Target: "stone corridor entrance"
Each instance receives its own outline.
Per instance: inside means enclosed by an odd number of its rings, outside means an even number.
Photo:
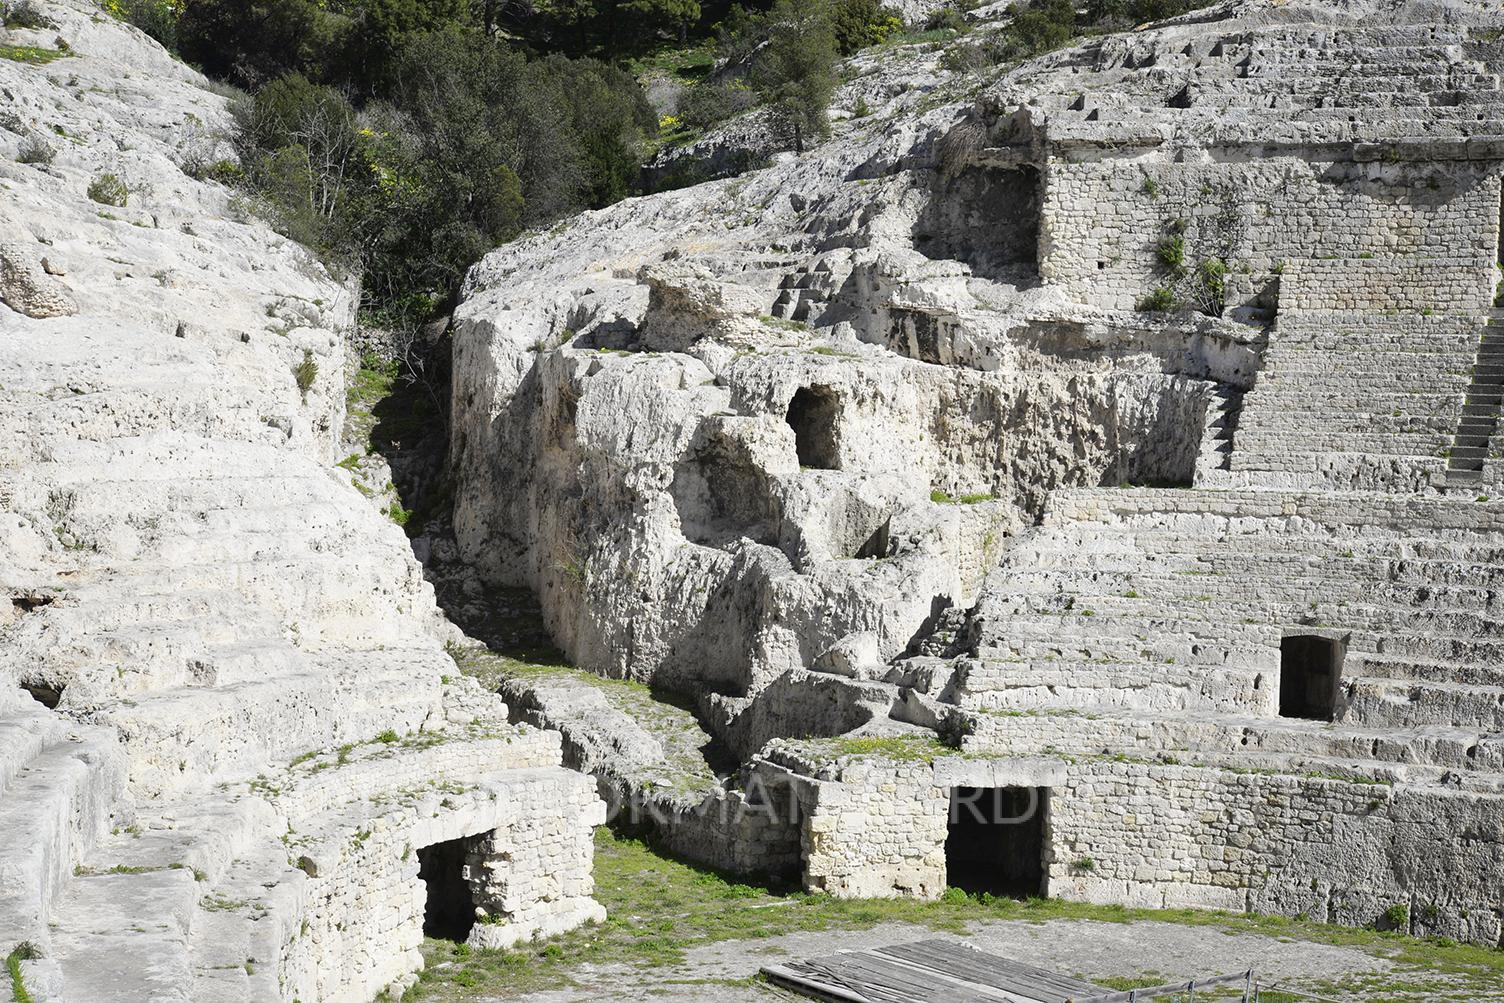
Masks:
[[[802,467],[833,470],[841,468],[838,435],[838,424],[840,416],[840,399],[836,391],[828,386],[799,387],[791,400],[786,413],[786,421],[794,431],[798,461]]]
[[[945,848],[948,886],[970,892],[1022,898],[1047,895],[1048,887],[1045,857],[1050,788],[1042,787],[951,787],[949,820]]]
[[[1335,719],[1345,645],[1341,640],[1318,635],[1293,635],[1282,638],[1279,707],[1279,716],[1331,722]]]
[[[425,936],[464,942],[476,920],[475,907],[467,877],[467,852],[473,837],[445,841],[418,850],[419,877],[425,884],[427,893],[423,929]]]

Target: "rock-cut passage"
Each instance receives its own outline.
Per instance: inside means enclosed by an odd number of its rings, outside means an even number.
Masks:
[[[838,394],[829,387],[812,386],[798,389],[791,400],[787,412],[787,422],[794,431],[798,460],[801,467],[821,469],[840,469],[838,430],[840,403]]]
[[[460,838],[437,843],[418,850],[419,878],[425,883],[426,895],[423,929],[425,936],[462,942],[466,940],[475,921],[476,914],[467,873],[468,845],[473,839]]]
[[[1050,789],[1033,787],[956,787],[950,790],[950,810],[945,847],[947,885],[966,891],[1023,898],[1046,895],[1047,887],[1044,853]]]

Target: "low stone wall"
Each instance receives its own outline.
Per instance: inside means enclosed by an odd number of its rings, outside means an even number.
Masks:
[[[640,817],[652,822],[656,843],[669,853],[734,875],[754,875],[778,880],[797,879],[800,872],[801,846],[797,799],[790,796],[792,786],[778,777],[753,775],[759,777],[748,790],[730,790],[718,793],[691,807],[646,802],[639,805]]]
[[[1044,864],[1049,896],[1157,908],[1191,907],[1296,915],[1347,925],[1399,926],[1409,932],[1498,945],[1504,935],[1504,797],[1493,791],[1472,791],[1183,765],[1104,760],[1078,761],[949,757],[910,762],[864,757],[825,761],[774,748],[758,769],[789,775],[801,806],[806,888],[844,897],[937,896],[947,887],[945,845],[952,787],[1047,787]]]
[[[1157,907],[1203,907],[1291,915],[1347,925],[1392,925],[1391,906],[1405,907],[1405,931],[1499,945],[1504,904],[1504,798],[1488,794],[1295,776],[1255,774],[1182,766],[1097,762],[1071,766],[1067,785],[1052,798],[1051,894],[1066,898]]]
[[[558,767],[559,735],[523,728],[509,736],[447,743],[384,758],[380,750],[345,768],[319,770],[317,763],[301,768],[312,776],[277,801],[286,821],[287,871],[273,868],[297,907],[268,909],[283,927],[283,944],[278,963],[284,998],[363,1003],[389,985],[405,985],[420,968],[426,889],[419,877],[419,849],[443,842],[471,838],[464,874],[479,914],[468,941],[480,947],[503,947],[605,918],[592,897],[593,827],[605,822],[605,809],[589,777]]]

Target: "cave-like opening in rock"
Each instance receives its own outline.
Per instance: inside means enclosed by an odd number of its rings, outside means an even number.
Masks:
[[[965,891],[1022,898],[1046,896],[1048,887],[1046,863],[1049,787],[974,787],[956,786],[950,790],[950,808],[945,849],[948,885]]]
[[[65,689],[64,685],[56,685],[40,682],[24,682],[20,684],[35,700],[49,709],[55,709],[59,706]]]
[[[719,547],[744,537],[768,545],[777,545],[777,508],[771,495],[768,478],[735,442],[713,440],[703,444],[677,465],[670,490],[685,538],[697,544]]]
[[[880,559],[888,556],[891,548],[891,517],[884,520],[871,534],[857,550],[853,557],[860,559]]]
[[[1023,283],[1037,278],[1039,237],[1042,207],[1042,187],[1039,169],[1028,165],[1009,167],[974,165],[938,177],[928,203],[913,226],[912,237],[916,249],[930,259],[957,260],[968,264],[977,277]]]
[[[469,845],[475,841],[473,837],[445,841],[418,849],[419,877],[426,885],[426,895],[423,931],[426,936],[462,942],[466,940],[476,920],[475,906],[468,878],[467,858]]]
[[[1282,638],[1279,707],[1279,716],[1331,722],[1335,717],[1345,646],[1341,640],[1318,635],[1293,635]]]
[[[837,392],[827,386],[800,387],[791,398],[786,414],[786,420],[795,433],[797,458],[802,467],[821,469],[840,469],[839,431],[840,399]]]

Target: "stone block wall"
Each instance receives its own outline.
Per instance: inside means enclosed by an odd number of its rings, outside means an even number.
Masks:
[[[593,827],[604,822],[606,813],[590,778],[558,766],[558,734],[527,729],[513,738],[449,743],[389,759],[377,755],[293,792],[279,805],[287,818],[287,865],[298,870],[278,874],[287,887],[297,886],[301,909],[272,912],[284,926],[278,976],[285,998],[363,1003],[389,985],[406,983],[423,965],[420,952],[427,890],[420,879],[418,850],[437,843],[473,837],[465,871],[479,915],[469,940],[479,946],[500,947],[604,918],[604,911],[592,900]]]
[[[1405,905],[1412,932],[1494,944],[1501,941],[1499,888],[1504,886],[1504,801],[1496,794],[1360,783],[1309,776],[1251,774],[1219,769],[1100,761],[1071,766],[1068,783],[1052,799],[1051,893],[1061,897],[1153,907],[1200,907],[1294,915],[1347,925],[1383,925],[1390,906]]]
[[[1354,308],[1474,313],[1488,305],[1499,243],[1500,189],[1496,163],[1475,161],[1369,162],[1310,161],[1293,155],[1249,159],[1247,152],[1181,163],[1153,155],[1135,158],[1078,151],[1050,158],[1040,241],[1040,273],[1046,284],[1062,285],[1080,302],[1121,310],[1132,310],[1150,291],[1173,281],[1158,253],[1178,219],[1184,221],[1185,264],[1193,268],[1203,256],[1222,256],[1228,264],[1228,304],[1286,308],[1280,273],[1294,261],[1314,262],[1325,281],[1307,281],[1315,305],[1330,307],[1330,295],[1353,300]],[[1441,269],[1413,269],[1412,262],[1441,259],[1455,266],[1450,277]]]
[[[947,886],[945,844],[952,786],[1048,786],[1045,863],[1051,897],[1156,908],[1207,908],[1293,915],[1352,926],[1387,925],[1394,905],[1404,906],[1407,932],[1494,944],[1504,938],[1498,889],[1504,886],[1504,799],[1497,792],[1358,782],[1322,777],[1116,760],[1065,761],[944,757],[925,763],[856,758],[831,766],[793,761],[804,818],[805,887],[840,897],[938,896]]]
[[[937,898],[945,889],[945,842],[949,803],[949,789],[937,785],[931,763],[887,763],[860,761],[844,767],[839,783],[806,779],[800,791],[805,888],[843,898],[880,897]]]
[[[790,878],[800,874],[801,842],[798,820],[799,804],[793,786],[784,777],[756,773],[757,778],[746,791],[726,790],[692,807],[647,807],[655,822],[658,843],[670,853],[734,874]]]

